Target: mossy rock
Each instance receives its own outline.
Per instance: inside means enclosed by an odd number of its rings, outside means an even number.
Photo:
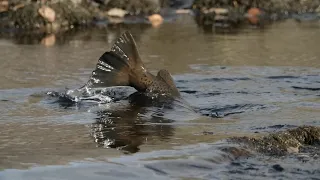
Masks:
[[[37,2],[27,3],[24,4],[20,7],[16,9],[12,8],[8,11],[8,17],[6,22],[2,23],[4,27],[15,29],[19,29],[27,31],[52,32],[64,30],[80,26],[85,26],[91,22],[92,18],[91,14],[82,6],[73,4],[70,0],[65,0],[52,3],[47,3],[46,5],[54,10],[56,14],[56,18],[54,22],[49,22],[38,13],[38,11],[41,6],[41,4]]]
[[[286,154],[293,149],[296,149],[299,153],[299,148],[305,146],[309,146],[320,145],[320,127],[308,126],[304,126],[284,131],[270,134],[265,136],[261,138],[243,137],[235,137],[230,139],[231,141],[236,143],[240,143],[248,147],[248,148],[256,150],[258,152],[270,155],[277,155],[281,156]]]

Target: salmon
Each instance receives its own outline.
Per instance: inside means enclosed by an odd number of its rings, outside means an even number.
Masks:
[[[130,32],[126,31],[116,41],[112,47],[110,51],[104,53],[99,59],[95,69],[92,74],[89,80],[85,86],[89,88],[99,88],[115,86],[130,86],[134,88],[139,92],[150,94],[164,95],[172,97],[180,97],[180,94],[177,88],[171,75],[167,70],[163,69],[158,72],[156,76],[150,73],[145,67],[142,61],[137,48],[134,38]]]

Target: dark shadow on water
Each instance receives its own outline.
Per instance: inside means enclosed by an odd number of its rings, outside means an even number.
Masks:
[[[48,93],[51,104],[58,104],[60,108],[67,109],[75,108],[85,110],[98,108],[94,112],[97,116],[94,121],[90,126],[92,139],[97,143],[98,147],[105,148],[115,148],[120,150],[124,153],[136,153],[141,149],[138,147],[142,145],[150,139],[160,141],[164,141],[174,135],[174,127],[172,123],[175,121],[165,117],[166,112],[174,110],[174,103],[178,102],[174,99],[166,98],[153,99],[155,98],[148,97],[141,93],[137,92],[128,96],[128,92],[119,91],[117,92],[111,90],[103,94],[113,97],[113,102],[98,105],[96,100],[88,102],[74,102],[66,93],[53,92]]]
[[[235,114],[239,114],[254,110],[257,110],[266,108],[265,106],[257,104],[233,104],[235,105],[231,105],[219,106],[221,107],[216,106],[209,108],[203,108],[199,110],[202,115],[208,116],[214,118],[222,118],[231,115]]]
[[[304,87],[292,86],[292,88],[300,90],[304,90],[315,91],[320,91],[320,88],[316,87]]]
[[[108,148],[116,148],[121,150],[125,153],[137,153],[140,149],[139,147],[150,139],[158,139],[160,142],[167,139],[174,134],[174,127],[167,124],[172,122],[166,119],[158,118],[153,118],[146,120],[138,116],[146,110],[139,106],[133,105],[126,109],[114,112],[106,111],[102,111],[96,114],[99,116],[91,126],[91,135],[99,147]]]
[[[168,110],[173,108],[174,99],[162,98],[154,100],[153,98],[145,96],[144,94],[137,92],[132,94],[124,101],[118,101],[120,107],[116,108],[111,108],[107,110],[97,111],[98,116],[91,127],[91,134],[98,146],[106,148],[116,148],[121,150],[125,153],[135,153],[139,151],[139,146],[143,144],[150,139],[156,139],[160,141],[168,139],[174,135],[174,127],[171,123],[175,122],[158,114],[164,114]],[[161,107],[162,112],[153,112],[157,115],[147,115],[151,112]]]

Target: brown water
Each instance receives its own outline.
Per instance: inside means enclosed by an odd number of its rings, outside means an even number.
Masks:
[[[1,129],[0,142],[0,169],[4,169],[0,179],[37,179],[41,177],[60,179],[78,179],[84,175],[91,179],[126,177],[137,179],[143,179],[151,175],[161,179],[184,177],[189,178],[201,177],[207,179],[232,177],[232,172],[226,173],[227,166],[218,166],[212,169],[191,169],[199,164],[209,165],[196,157],[211,156],[219,156],[211,144],[230,136],[253,135],[257,130],[261,133],[273,131],[278,126],[285,128],[303,125],[320,125],[320,53],[319,49],[320,35],[319,24],[300,24],[290,20],[271,25],[263,29],[251,28],[243,28],[233,33],[208,33],[197,27],[192,18],[188,16],[181,16],[174,22],[164,24],[159,28],[152,28],[147,25],[132,25],[74,32],[64,36],[56,35],[54,46],[48,47],[41,44],[41,38],[16,37],[8,38],[4,36],[0,40],[1,57],[0,70],[0,125]],[[184,99],[200,113],[187,115],[185,111],[164,111],[162,115],[157,115],[157,109],[148,109],[138,110],[142,118],[126,106],[120,104],[110,108],[125,108],[118,112],[121,118],[111,117],[112,124],[95,112],[96,105],[82,105],[64,106],[44,97],[42,93],[53,90],[62,92],[66,87],[73,88],[79,87],[87,81],[100,55],[109,49],[114,41],[125,30],[130,30],[137,41],[142,58],[148,69],[154,73],[160,69],[167,69],[173,74]],[[82,161],[86,162],[72,165],[58,167],[59,175],[55,174],[55,167],[46,169],[45,165],[62,165]],[[289,169],[296,162],[289,158],[284,161]],[[320,163],[313,162],[305,165],[305,169],[316,167]],[[5,170],[30,168],[36,166],[41,166],[27,171]],[[180,167],[187,164],[191,172],[186,172]],[[241,177],[245,179],[256,177],[248,173]],[[144,160],[151,163],[150,167],[144,164]],[[112,142],[120,149],[112,148]],[[302,179],[310,174],[301,174]],[[287,175],[283,177],[291,178],[292,174]],[[170,158],[169,162],[160,160]],[[314,177],[320,173],[315,170]],[[142,163],[141,168],[135,166]]]

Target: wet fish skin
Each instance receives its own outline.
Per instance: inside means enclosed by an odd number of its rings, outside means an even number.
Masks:
[[[156,76],[147,71],[141,59],[135,42],[133,37],[130,32],[127,31],[118,38],[113,46],[112,45],[111,51],[105,52],[99,59],[97,65],[85,87],[90,88],[97,88],[115,86],[129,86],[134,87],[137,91],[146,93],[150,95],[163,95],[173,97],[180,97],[180,94],[177,88],[171,75],[168,71],[163,69],[158,72]]]

